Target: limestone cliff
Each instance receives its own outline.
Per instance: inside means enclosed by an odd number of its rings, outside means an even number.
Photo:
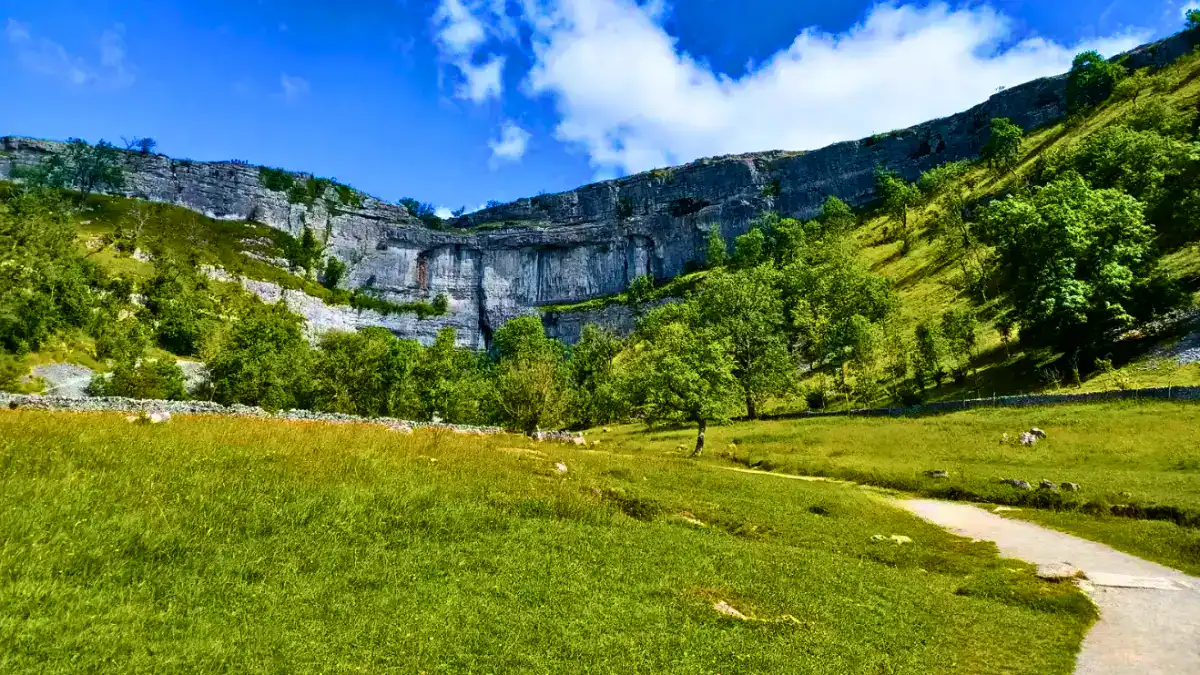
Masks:
[[[983,146],[991,117],[1007,117],[1028,130],[1060,120],[1066,113],[1065,76],[1038,80],[1002,91],[968,111],[899,131],[806,152],[774,151],[706,159],[486,209],[447,223],[443,230],[429,229],[403,208],[360,194],[348,200],[329,185],[312,200],[289,200],[287,193],[266,188],[259,167],[227,162],[206,163],[126,152],[127,195],[180,205],[216,218],[254,220],[298,235],[306,225],[325,240],[329,252],[348,263],[347,286],[372,288],[383,297],[399,302],[429,300],[444,292],[450,299],[450,311],[443,317],[388,322],[393,331],[428,342],[444,325],[456,327],[461,344],[485,347],[493,330],[512,317],[535,312],[539,306],[567,304],[622,292],[633,278],[648,273],[659,279],[674,277],[702,259],[704,239],[715,226],[728,240],[746,231],[751,221],[767,209],[798,218],[812,217],[830,194],[858,207],[874,199],[874,172],[881,165],[912,179],[937,164],[976,156]],[[1190,31],[1120,56],[1131,69],[1164,65],[1190,51],[1199,40]],[[7,137],[0,139],[0,176],[8,176],[13,166],[33,164],[62,146],[55,142]],[[546,321],[550,333],[569,339],[578,334],[579,320],[557,312]],[[595,316],[625,326],[632,320],[626,311],[611,309]],[[304,181],[312,176],[294,173],[295,180]]]

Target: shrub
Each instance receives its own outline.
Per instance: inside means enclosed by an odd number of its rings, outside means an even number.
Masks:
[[[136,360],[128,359],[119,360],[110,374],[96,374],[89,386],[89,392],[94,395],[103,396],[118,396],[143,399],[183,400],[186,396],[185,378],[181,369],[173,360],[151,359],[141,358]]]
[[[327,258],[325,268],[322,277],[322,284],[331,289],[336,289],[344,278],[347,270],[345,263],[335,257],[331,256]]]
[[[284,170],[266,167],[260,167],[259,172],[259,178],[260,182],[266,189],[277,192],[287,192],[292,189],[294,182],[294,177],[291,173]]]

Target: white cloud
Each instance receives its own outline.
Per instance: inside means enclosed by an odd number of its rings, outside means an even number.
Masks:
[[[286,73],[281,73],[280,82],[282,96],[285,102],[290,103],[295,103],[307,96],[310,92],[311,88],[307,80],[298,76],[291,76]]]
[[[494,56],[481,65],[476,66],[465,60],[457,65],[463,76],[463,83],[458,87],[457,96],[477,103],[481,103],[492,97],[499,99],[503,91],[502,74],[505,61],[504,57]]]
[[[907,126],[967,109],[991,96],[997,88],[1067,71],[1074,53],[1095,48],[1109,55],[1136,45],[1146,35],[1130,33],[1068,46],[1035,37],[1015,41],[1011,21],[986,5],[972,5],[954,9],[940,3],[927,6],[882,4],[871,7],[863,21],[841,34],[830,34],[811,28],[800,31],[792,43],[737,79],[714,73],[708,65],[683,52],[662,25],[666,12],[661,1],[638,5],[634,0],[521,0],[521,19],[532,33],[532,66],[525,83],[530,94],[551,97],[560,117],[555,136],[585,149],[599,175],[637,171],[713,155],[773,149],[809,149]],[[458,42],[465,49],[482,50],[495,15],[490,5],[461,4],[486,37]]]
[[[29,24],[9,18],[5,25],[5,38],[23,68],[28,72],[60,80],[75,86],[89,85],[104,88],[124,88],[132,85],[136,79],[131,68],[127,63],[124,39],[125,29],[120,23],[103,32],[98,43],[98,63],[72,54],[63,45],[48,39],[35,36]]]
[[[492,150],[491,164],[494,169],[503,163],[519,161],[525,154],[531,135],[512,121],[504,123],[501,129],[500,138],[489,142],[489,146]]]
[[[516,39],[515,26],[506,13],[506,0],[441,0],[433,17],[436,43],[443,59],[461,75],[462,81],[457,87],[455,96],[479,104],[491,98],[499,98],[503,92],[502,75],[505,59],[495,54],[488,55],[482,48],[489,41],[489,36],[506,40]]]

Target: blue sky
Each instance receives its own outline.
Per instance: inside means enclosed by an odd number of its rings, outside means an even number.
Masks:
[[[118,140],[122,136],[154,136],[165,154],[202,160],[239,159],[334,177],[387,200],[410,196],[450,209],[562,190],[603,178],[712,155],[773,149],[801,150],[897,128],[967,108],[1001,87],[1065,70],[1074,52],[1094,47],[1110,53],[1180,29],[1186,0],[996,0],[963,4],[756,0],[242,0],[88,0],[6,0],[0,10],[0,71],[6,96],[0,111],[0,135]]]

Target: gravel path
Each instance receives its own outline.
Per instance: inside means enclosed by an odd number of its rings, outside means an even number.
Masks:
[[[1004,556],[1019,559],[1042,566],[1066,563],[1082,571],[1089,579],[1079,583],[1100,609],[1100,619],[1086,637],[1077,661],[1075,675],[1111,675],[1200,674],[1200,580],[1169,568],[1116,551],[1106,546],[1022,521],[1007,519],[970,504],[918,499],[904,499],[893,502],[924,519],[963,536],[995,542]]]
[[[82,398],[86,396],[86,390],[92,379],[93,371],[85,366],[63,363],[51,363],[34,367],[29,376],[42,378],[45,383],[45,394],[67,398]]]

